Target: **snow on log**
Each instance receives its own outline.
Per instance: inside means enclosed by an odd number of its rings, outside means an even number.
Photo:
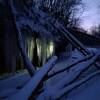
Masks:
[[[93,55],[89,55],[87,56],[82,58],[72,63],[64,68],[61,69],[56,71],[52,69],[51,71],[50,69],[50,73],[49,71],[47,78],[50,78],[56,75],[69,69],[73,67],[76,67],[74,66],[84,61],[86,61],[93,57]]]
[[[60,31],[64,34],[64,35],[72,44],[73,45],[85,56],[91,54],[91,52],[87,49],[86,49],[82,43],[76,38],[71,34],[73,33],[71,33],[67,30],[61,25],[59,24]],[[98,63],[94,63],[95,67],[99,69],[100,67]]]
[[[55,85],[56,89],[60,89],[64,87],[65,86],[66,86],[71,83],[77,79],[78,79],[79,76],[83,73],[90,67],[92,66],[90,65],[93,65],[97,59],[98,57],[99,56],[95,56],[89,60],[85,61],[82,62],[78,64],[72,68],[70,70],[67,76],[61,81],[57,84],[56,83],[56,87]]]
[[[76,82],[75,82],[67,87],[66,87],[58,93],[54,95],[56,96],[54,97],[55,99],[53,100],[58,99],[70,92],[74,89],[78,87],[88,81],[95,76],[99,74],[100,74],[100,70],[98,70],[94,72],[82,79]]]
[[[57,59],[57,57],[55,56],[53,57],[45,64],[41,67],[41,68],[32,78],[20,91],[11,97],[10,97],[6,100],[28,100],[28,99],[31,95],[36,89],[45,76],[48,72],[53,66],[55,63]]]
[[[80,51],[82,52],[82,54],[86,56],[86,55],[90,54],[90,53],[78,39],[71,34],[73,33],[71,33],[67,30],[66,30],[64,26],[58,23],[56,23],[58,24],[54,26],[62,32],[60,33],[64,33],[63,34],[72,44],[73,45]]]
[[[74,83],[75,79],[76,81],[80,75],[90,67],[91,67],[91,65],[95,63],[98,57],[98,55],[97,55],[95,56],[90,59],[86,61],[84,61],[78,64],[72,68],[70,70],[68,74],[65,78],[55,85],[53,86],[48,87],[43,93],[41,93],[37,99],[38,100],[40,100],[40,98],[44,99],[48,99],[52,98],[52,100],[55,100],[55,98],[59,98],[55,96],[58,96],[56,94],[58,94],[59,97],[59,93],[60,95],[59,91],[60,91],[64,88],[68,86],[73,83]]]

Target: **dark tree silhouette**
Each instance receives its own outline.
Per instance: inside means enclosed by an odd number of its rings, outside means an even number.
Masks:
[[[96,26],[98,27],[94,26],[96,27],[92,27],[92,35],[99,37],[100,37],[100,25]]]
[[[76,13],[80,10],[79,7],[82,9],[83,3],[82,5],[82,0],[33,0],[35,3],[37,7],[38,7],[49,14],[54,17],[58,20],[62,22],[68,27],[72,27],[79,24],[80,21],[78,17],[76,17]]]

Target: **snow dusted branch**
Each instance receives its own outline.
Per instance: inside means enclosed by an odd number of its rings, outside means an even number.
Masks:
[[[31,94],[35,92],[35,91],[39,85],[40,83],[51,68],[53,68],[53,66],[55,63],[57,59],[57,57],[55,56],[53,57],[45,64],[41,67],[41,68],[32,78],[20,91],[11,97],[10,97],[6,100],[28,100],[28,99],[31,95]]]
[[[77,39],[68,31],[62,26],[61,27],[62,31],[65,36],[65,37],[69,38],[69,40],[78,50],[82,52],[84,56],[91,54],[91,52],[87,49],[85,48],[83,44],[79,41],[77,40],[79,39]],[[94,63],[95,67],[98,69],[100,69],[100,65],[99,67],[98,63]]]
[[[70,92],[74,89],[78,87],[88,81],[92,78],[99,74],[100,74],[100,70],[98,70],[94,72],[82,79],[77,82],[72,83],[72,84],[67,87],[66,87],[58,93],[56,94],[55,95],[55,99],[58,99]]]
[[[84,56],[91,54],[88,50],[89,49],[86,49],[82,43],[77,39],[68,31],[62,26],[61,27],[61,31],[62,29],[64,36],[65,34],[65,37],[69,38],[69,42],[70,40],[71,42],[77,49],[83,53],[83,55],[86,55]]]
[[[78,79],[81,74],[85,72],[85,71],[91,67],[91,65],[93,65],[97,59],[98,57],[99,56],[94,56],[94,57],[87,61],[81,63],[77,65],[73,68],[71,68],[67,76],[60,82],[56,85],[56,88],[60,88],[58,87],[63,88],[65,86],[66,86],[72,83]]]
[[[66,87],[66,88],[70,86],[68,85],[74,84],[74,83],[82,73],[86,71],[87,69],[91,67],[91,65],[93,65],[96,61],[98,57],[98,55],[97,55],[95,56],[90,59],[86,61],[84,61],[76,65],[75,67],[71,68],[68,74],[67,76],[66,74],[66,77],[58,83],[56,85],[48,87],[43,93],[41,93],[37,99],[38,100],[40,100],[40,98],[44,99],[48,99],[52,98],[52,100],[55,100],[61,96],[63,96],[59,94],[64,94],[62,93],[64,92],[60,93],[60,92],[62,88],[62,92],[64,88]]]
[[[67,30],[66,30],[64,26],[57,22],[57,23],[52,26],[56,28],[55,29],[59,30],[61,34],[62,32],[63,34],[66,38],[69,42],[70,41],[71,44],[73,45],[85,56],[92,54],[89,50],[85,48],[83,44],[76,38],[71,34],[73,33],[71,33]],[[98,63],[96,63],[94,64],[97,69],[100,69],[100,67]]]
[[[82,58],[72,63],[64,68],[61,69],[57,71],[51,70],[48,74],[46,78],[47,78],[47,79],[52,77],[58,74],[70,69],[70,68],[74,67],[78,64],[84,61],[86,61],[93,57],[93,55],[89,55],[87,56]]]

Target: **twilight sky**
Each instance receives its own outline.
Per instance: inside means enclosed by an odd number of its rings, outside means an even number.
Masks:
[[[91,30],[89,29],[93,26],[97,26],[96,25],[100,24],[100,7],[98,10],[98,8],[100,5],[100,0],[83,0],[84,5],[85,3],[85,8],[84,12],[81,17],[82,21],[82,24],[81,25],[84,29],[89,30]]]

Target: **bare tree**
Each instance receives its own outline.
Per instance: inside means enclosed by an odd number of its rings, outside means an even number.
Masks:
[[[73,26],[78,24],[79,22],[79,18],[76,17],[76,14],[79,9],[79,5],[82,9],[82,0],[34,0],[35,3],[39,8],[48,13],[59,21],[63,22],[65,26],[66,25],[68,27],[73,27]]]
[[[96,27],[92,27],[92,35],[100,37],[100,25],[96,26],[98,27],[94,26]]]

